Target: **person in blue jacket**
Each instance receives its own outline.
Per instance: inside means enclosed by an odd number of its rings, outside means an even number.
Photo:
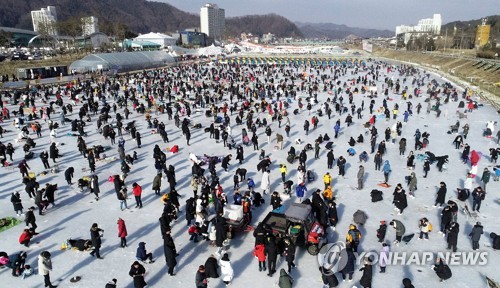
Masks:
[[[146,263],[152,263],[154,262],[152,253],[147,253],[145,246],[146,243],[144,242],[140,242],[137,249],[136,256],[137,260],[143,261],[144,262],[149,261]]]
[[[391,171],[391,167],[389,161],[390,160],[386,160],[384,163],[383,170],[384,176],[384,180],[385,182],[383,183],[387,184],[389,177],[389,175]]]
[[[307,189],[304,183],[300,183],[296,188],[296,194],[299,199],[300,202],[302,202],[302,199],[307,191]]]
[[[252,178],[248,178],[247,180],[248,190],[249,188],[250,192],[254,192],[253,191],[255,187],[255,184]]]

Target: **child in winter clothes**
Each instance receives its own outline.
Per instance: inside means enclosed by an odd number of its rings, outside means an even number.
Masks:
[[[265,264],[266,259],[265,248],[264,244],[259,244],[255,246],[253,255],[258,259],[259,263],[259,271],[266,271],[266,262]]]
[[[388,260],[390,249],[390,247],[385,243],[382,244],[382,250],[381,248],[379,259],[380,273],[385,273],[386,268]]]
[[[377,234],[378,242],[383,242],[385,238],[387,226],[386,223],[386,221],[380,221],[380,225],[378,229],[377,230]]]
[[[419,239],[423,239],[425,235],[425,240],[428,240],[428,233],[432,231],[432,226],[431,224],[427,218],[423,218],[419,220],[419,222],[420,234]]]
[[[196,222],[188,228],[188,233],[190,236],[189,241],[193,241],[193,239],[195,243],[198,242],[199,227],[199,223],[197,222]]]

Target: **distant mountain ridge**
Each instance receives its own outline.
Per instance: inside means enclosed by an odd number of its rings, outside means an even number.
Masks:
[[[342,39],[350,35],[355,35],[364,38],[389,37],[394,36],[394,32],[389,30],[384,30],[365,28],[350,27],[346,25],[342,25],[330,23],[311,23],[295,22],[295,23],[305,37],[310,39],[317,38]]]
[[[142,0],[1,0],[2,8],[0,11],[0,26],[21,28],[32,30],[32,25],[30,11],[49,6],[56,6],[59,20],[63,21],[72,17],[94,16],[98,18],[100,23],[110,22],[126,24],[131,31],[136,33],[159,32],[171,33],[188,28],[200,27],[199,15],[182,11],[167,3]],[[302,37],[301,31],[290,20],[278,15],[270,14],[268,15],[260,15],[226,18],[226,26],[229,36],[239,36],[239,33],[244,32],[260,35],[270,32],[279,37]]]

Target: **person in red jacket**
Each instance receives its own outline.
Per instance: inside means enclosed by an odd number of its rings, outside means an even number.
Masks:
[[[23,233],[20,235],[19,239],[19,243],[25,245],[23,246],[29,247],[29,245],[30,241],[33,236],[32,230],[31,232],[30,229],[24,229]]]
[[[118,236],[121,240],[121,244],[120,245],[122,248],[127,247],[126,236],[128,235],[127,230],[125,223],[125,222],[122,218],[118,218],[117,222],[118,226]]]
[[[136,203],[136,207],[134,208],[142,208],[143,205],[142,204],[141,196],[142,192],[142,187],[135,182],[132,184],[133,190],[133,194],[135,197]]]
[[[266,271],[266,265],[265,263],[266,259],[265,248],[264,244],[259,244],[255,246],[253,255],[258,259],[259,263],[259,271]]]

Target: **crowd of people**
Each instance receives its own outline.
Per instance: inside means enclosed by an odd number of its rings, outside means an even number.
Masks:
[[[38,86],[1,95],[2,121],[0,151],[4,172],[11,167],[20,173],[15,177],[23,181],[9,197],[16,215],[24,218],[25,225],[18,243],[28,248],[48,224],[39,218],[50,218],[58,205],[58,190],[75,187],[93,194],[95,203],[101,203],[103,197],[116,197],[116,212],[151,210],[143,197],[148,186],[163,206],[158,218],[168,276],[174,277],[181,252],[175,247],[181,236],[172,232],[174,227],[183,226],[191,244],[214,246],[214,250],[205,262],[197,258],[190,260],[199,263],[193,278],[197,288],[207,287],[214,277],[228,285],[241,273],[232,264],[231,242],[240,231],[231,228],[225,209],[229,205],[241,205],[247,229],[255,238],[252,252],[258,263],[258,271],[263,272],[282,288],[294,287],[298,240],[287,233],[277,233],[268,225],[259,221],[264,212],[284,213],[293,201],[310,205],[314,218],[325,231],[316,236],[326,242],[334,232],[346,238],[348,261],[341,271],[319,270],[326,288],[340,285],[335,273],[339,272],[343,281],[352,281],[356,268],[356,253],[367,248],[362,243],[366,232],[375,235],[380,243],[380,273],[388,273],[382,255],[388,255],[392,245],[398,247],[410,230],[419,230],[418,239],[428,240],[433,229],[430,220],[433,209],[442,209],[436,230],[445,237],[447,248],[456,251],[461,222],[474,221],[470,232],[472,250],[479,250],[483,229],[480,212],[482,201],[494,201],[486,194],[486,186],[498,186],[500,167],[497,163],[500,131],[493,120],[481,123],[464,120],[458,116],[481,113],[482,105],[468,93],[448,82],[438,81],[428,73],[408,65],[396,65],[372,60],[348,65],[316,67],[285,65],[192,64],[107,77],[99,77],[58,86]],[[335,229],[339,221],[350,222],[347,216],[341,217],[336,209],[341,205],[357,208],[357,200],[344,195],[369,191],[373,202],[382,201],[382,193],[392,191],[394,212],[384,217],[377,231],[363,228],[366,218],[361,210],[346,232]],[[156,256],[146,250],[146,240],[141,240],[129,272],[135,287],[146,287],[148,265],[154,265]],[[71,242],[69,246],[107,262],[101,254],[103,223],[89,223],[89,238]],[[5,265],[13,269],[12,275],[26,277],[32,267],[24,264],[30,253],[9,251]],[[460,160],[467,173],[445,177],[452,182],[420,183],[431,174],[446,172],[453,157]],[[52,257],[48,250],[38,255],[38,273],[44,276],[44,287],[57,287],[51,283]],[[425,217],[413,224],[404,216],[413,204],[409,199],[428,198]],[[362,260],[360,286],[371,287],[375,275],[373,259],[367,258]],[[121,216],[116,222],[120,248],[128,250],[126,216]],[[444,123],[457,122],[439,135],[419,121],[423,118]],[[439,258],[433,268],[440,280],[448,280],[452,274],[444,260]],[[469,131],[474,131],[474,137],[482,137],[488,148],[466,144]],[[178,152],[190,166],[190,173],[179,174]],[[493,249],[500,249],[500,238],[493,231],[490,235]],[[450,145],[448,154],[435,155],[436,145]],[[396,235],[393,243],[385,240],[388,224]],[[393,177],[395,169],[407,172],[404,179]],[[114,279],[105,285],[110,288],[127,279]],[[345,184],[351,175],[355,176],[355,189]],[[288,264],[275,277],[281,258]],[[404,287],[413,287],[409,278],[401,277]],[[59,152],[62,145],[73,145],[65,154]],[[406,127],[410,121],[419,128],[411,131]],[[104,168],[105,163],[116,163],[115,169]],[[129,206],[129,189],[136,205]],[[86,164],[81,173],[78,167],[77,162]],[[42,176],[53,175],[49,182]],[[109,181],[104,188],[101,178]],[[453,148],[463,151],[455,155]],[[459,219],[462,211],[467,218]],[[194,146],[203,150],[188,150]],[[176,221],[184,216],[186,222]],[[258,164],[250,168],[249,162]]]

